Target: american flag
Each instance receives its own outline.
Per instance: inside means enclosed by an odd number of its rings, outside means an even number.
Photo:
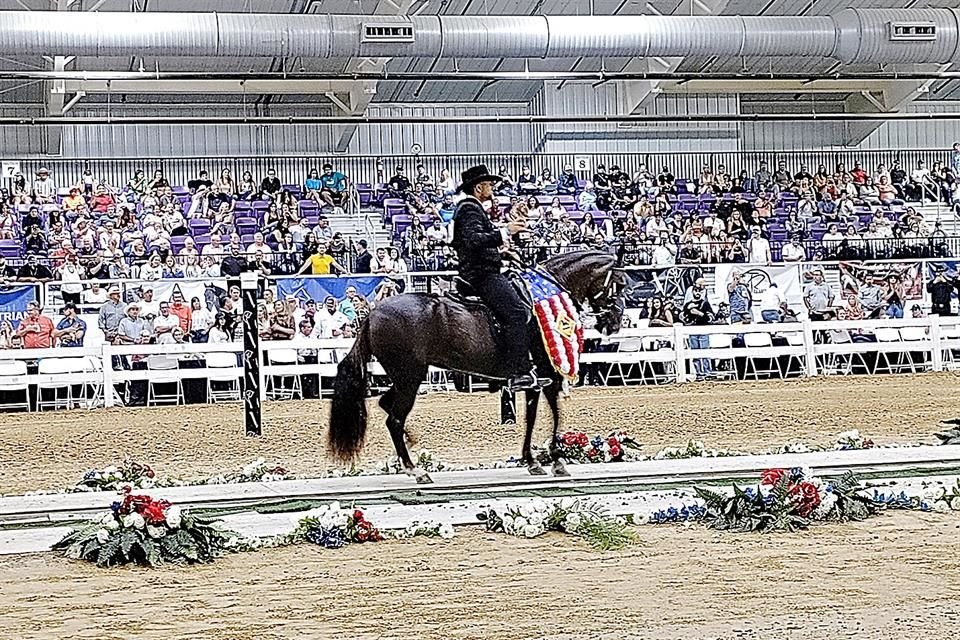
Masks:
[[[523,278],[527,283],[532,297],[534,311],[549,358],[556,371],[569,380],[577,380],[579,364],[579,357],[583,347],[583,327],[576,308],[568,293],[537,270],[528,270],[523,273]]]

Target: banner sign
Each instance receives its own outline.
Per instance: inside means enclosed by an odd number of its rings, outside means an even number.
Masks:
[[[21,172],[20,161],[0,160],[0,178],[7,179],[12,179],[16,174]]]
[[[15,330],[21,321],[26,316],[27,304],[36,300],[36,287],[32,286],[15,286],[13,287],[4,287],[0,288],[0,322],[9,321]]]
[[[372,277],[344,278],[285,278],[277,280],[277,300],[289,295],[294,295],[303,302],[311,299],[322,305],[324,299],[328,296],[332,296],[338,300],[344,299],[346,289],[351,286],[356,288],[357,292],[370,300],[374,298],[377,288],[384,279],[381,275]]]
[[[732,282],[734,271],[740,274],[742,284],[746,285],[751,295],[753,303],[751,308],[755,322],[760,320],[760,301],[772,284],[776,284],[782,299],[786,301],[790,310],[796,313],[798,319],[806,319],[807,310],[803,300],[803,289],[798,265],[780,266],[751,266],[740,264],[720,264],[715,266],[714,294],[713,299],[727,302],[729,297],[727,286]]]
[[[842,292],[845,297],[851,294],[859,294],[860,288],[869,282],[881,285],[891,276],[895,276],[901,283],[903,294],[905,300],[918,300],[923,298],[923,267],[921,262],[909,263],[877,263],[841,262],[839,266]]]

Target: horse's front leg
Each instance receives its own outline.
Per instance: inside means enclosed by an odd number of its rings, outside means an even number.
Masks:
[[[527,390],[525,393],[526,404],[525,413],[525,422],[526,426],[524,439],[521,456],[522,463],[526,465],[531,475],[547,475],[545,471],[538,460],[532,455],[532,440],[537,414],[540,392],[537,390]]]
[[[565,465],[560,454],[558,443],[561,416],[559,405],[559,395],[561,391],[561,384],[557,379],[553,383],[543,389],[544,396],[545,395],[552,414],[553,424],[552,436],[550,442],[550,456],[553,461],[552,470],[553,475],[558,476],[569,476],[570,474]]]

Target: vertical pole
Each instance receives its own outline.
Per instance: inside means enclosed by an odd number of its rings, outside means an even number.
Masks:
[[[806,370],[805,372],[807,377],[814,377],[818,375],[815,348],[813,324],[811,320],[808,318],[802,322],[803,335],[804,339]]]
[[[511,391],[505,386],[501,391],[501,424],[517,424],[516,403],[515,393]]]
[[[260,391],[260,355],[259,336],[257,324],[257,291],[258,277],[256,272],[244,272],[239,275],[243,306],[243,354],[244,382],[243,389],[245,424],[245,432],[248,437],[262,436],[261,396]]]
[[[944,353],[941,344],[942,336],[941,317],[935,314],[928,317],[929,327],[929,334],[931,342],[931,366],[933,371],[940,372],[944,370]]]

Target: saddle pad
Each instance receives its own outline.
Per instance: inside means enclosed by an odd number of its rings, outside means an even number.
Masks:
[[[531,269],[525,271],[521,274],[529,289],[532,298],[534,315],[537,321],[546,351],[553,366],[558,373],[570,381],[577,380],[579,368],[579,357],[583,347],[583,327],[576,308],[568,293],[539,271]]]

